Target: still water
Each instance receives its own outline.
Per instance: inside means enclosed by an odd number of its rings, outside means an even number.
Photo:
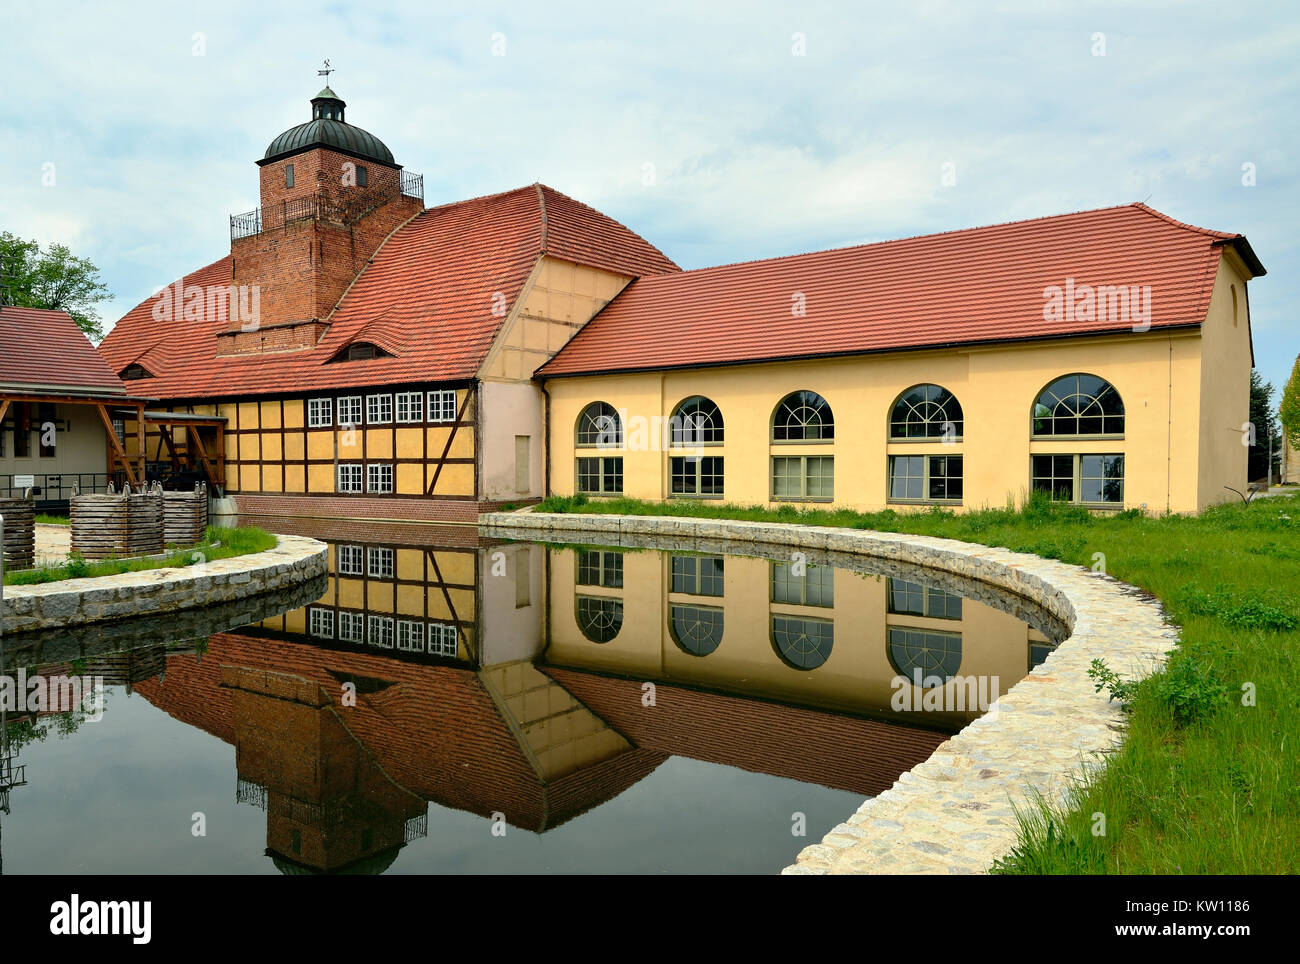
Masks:
[[[1023,601],[931,570],[808,553],[756,555],[753,546],[715,553],[662,541],[645,548],[524,544],[481,539],[473,529],[258,519],[267,529],[313,535],[330,545],[330,575],[313,586],[186,616],[124,622],[93,631],[6,637],[4,673],[103,678],[102,707],[7,712],[11,789],[0,807],[0,856],[6,873],[773,872],[913,766],[1043,659],[1064,636],[1061,625]]]

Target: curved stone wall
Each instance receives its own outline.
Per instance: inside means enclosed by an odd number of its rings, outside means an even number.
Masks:
[[[1140,678],[1160,666],[1179,638],[1155,599],[1103,574],[1037,556],[939,538],[859,530],[723,520],[519,512],[484,515],[480,521],[485,534],[503,538],[586,542],[610,545],[645,545],[647,535],[694,539],[704,548],[719,552],[718,542],[864,555],[920,565],[972,579],[1022,596],[1064,622],[1072,634],[1047,659],[999,698],[989,712],[943,743],[927,761],[904,773],[889,791],[869,800],[816,844],[804,848],[784,873],[981,873],[1010,851],[1019,837],[1014,807],[1028,808],[1036,796],[1059,802],[1071,782],[1101,766],[1104,754],[1116,748],[1122,739],[1123,713],[1096,689],[1087,672],[1092,659],[1100,658],[1121,675]]]
[[[162,568],[34,585],[4,587],[3,630],[5,634],[57,629],[212,606],[288,588],[326,575],[328,550],[324,543],[306,537],[279,535],[277,545],[270,550],[178,568]]]

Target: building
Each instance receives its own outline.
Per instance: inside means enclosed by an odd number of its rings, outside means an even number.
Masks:
[[[344,120],[345,103],[327,87],[312,100],[312,118],[276,137],[258,162],[262,206],[231,219],[231,253],[145,301],[119,321],[100,348],[115,373],[175,418],[204,418],[224,427],[224,444],[204,462],[241,512],[311,516],[471,521],[480,510],[555,494],[880,508],[1003,506],[1037,490],[1093,508],[1196,511],[1245,490],[1249,371],[1253,362],[1246,283],[1265,272],[1244,236],[1187,226],[1141,204],[687,272],[625,226],[543,185],[425,209],[422,178],[403,169],[383,142]],[[198,460],[183,426],[156,421],[126,438],[132,458]]]
[[[259,162],[260,208],[232,218],[230,253],[138,305],[118,322],[99,348],[116,373],[171,412],[224,418],[226,444],[220,482],[242,512],[471,521],[481,506],[539,498],[543,480],[543,395],[531,376],[539,366],[633,278],[678,270],[661,252],[617,222],[541,184],[425,210],[421,177],[401,168],[380,139],[345,121],[345,103],[328,87],[312,99],[312,118],[274,138]],[[155,455],[173,428],[147,430],[145,445]],[[176,436],[171,445],[187,455],[186,439]]]
[[[1251,343],[1246,282],[1265,272],[1244,237],[1185,225],[1139,204],[983,228],[640,279],[623,292],[538,372],[550,401],[550,491],[660,499],[713,499],[744,504],[831,504],[863,510],[937,505],[971,509],[1020,502],[1031,490],[1099,509],[1198,510],[1245,491]]]
[[[125,460],[122,445],[127,419],[140,420],[147,400],[133,396],[66,312],[0,305],[0,496],[20,497],[30,488],[42,507],[64,504],[77,486],[82,492],[105,491],[109,481],[139,467]]]

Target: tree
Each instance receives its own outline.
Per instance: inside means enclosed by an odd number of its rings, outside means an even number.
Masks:
[[[1250,381],[1250,421],[1255,431],[1255,439],[1248,456],[1248,478],[1253,481],[1270,478],[1269,456],[1271,451],[1275,463],[1281,458],[1281,434],[1277,420],[1272,410],[1271,401],[1275,390],[1271,383],[1265,382],[1256,370],[1252,369]]]
[[[1282,398],[1279,408],[1279,415],[1285,435],[1290,441],[1294,448],[1300,449],[1300,356],[1298,356],[1292,373],[1284,389]]]
[[[103,336],[103,332],[96,306],[111,297],[111,292],[99,278],[99,269],[88,259],[75,256],[65,245],[52,243],[43,252],[37,241],[26,241],[4,231],[0,236],[0,285],[6,289],[8,302],[18,306],[66,311],[90,338],[97,340]]]

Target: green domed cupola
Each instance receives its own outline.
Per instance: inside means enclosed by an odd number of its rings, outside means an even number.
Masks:
[[[313,119],[281,133],[269,145],[259,166],[314,148],[327,148],[360,159],[372,161],[396,167],[392,152],[374,135],[345,121],[346,103],[327,85],[311,101]]]

